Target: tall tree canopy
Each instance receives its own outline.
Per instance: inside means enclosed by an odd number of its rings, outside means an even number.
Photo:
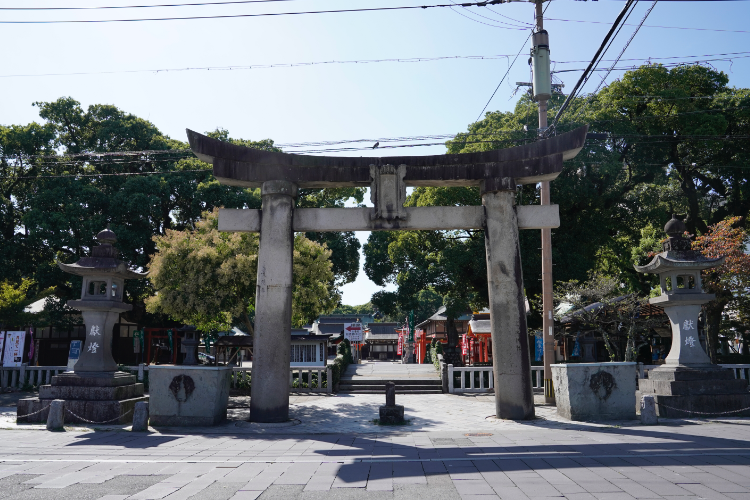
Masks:
[[[58,303],[77,297],[80,285],[76,278],[61,272],[54,261],[72,262],[89,254],[97,232],[108,225],[118,236],[118,249],[122,258],[134,267],[145,268],[156,249],[152,236],[164,236],[167,231],[193,229],[202,212],[218,207],[239,208],[260,208],[260,190],[223,186],[213,178],[211,166],[198,160],[185,142],[169,138],[148,121],[109,105],[92,105],[85,109],[74,99],[67,97],[55,101],[36,103],[42,122],[25,125],[0,125],[0,260],[5,264],[0,271],[0,281],[19,286],[24,278],[35,281],[31,295],[52,287]],[[334,274],[330,282],[336,286],[355,280],[359,266],[358,254],[359,242],[349,232],[310,236],[314,240],[326,243],[331,248]],[[298,203],[302,206],[336,206],[352,196],[361,201],[363,189],[330,191],[310,190],[301,193]],[[126,300],[137,305],[153,293],[149,280],[133,280],[126,284]],[[271,140],[252,141],[231,138],[226,130],[219,129],[207,135],[262,150],[280,151]],[[130,320],[155,322],[160,318],[146,317],[144,307],[136,307],[127,315]]]
[[[634,250],[642,244],[642,229],[662,227],[672,213],[685,214],[689,231],[701,233],[729,215],[746,216],[750,210],[750,169],[746,168],[750,154],[750,90],[730,87],[726,74],[701,65],[679,66],[671,69],[658,65],[647,65],[628,72],[595,95],[575,99],[556,127],[560,133],[588,123],[591,131],[607,134],[605,140],[589,140],[576,158],[565,163],[561,174],[551,185],[551,200],[560,206],[561,226],[552,232],[554,281],[585,280],[590,271],[612,276],[627,285],[627,289],[647,293],[655,283],[653,277],[636,273],[633,268]],[[401,287],[393,294],[376,296],[402,305],[431,283],[446,285],[439,289],[448,301],[457,295],[465,302],[480,304],[486,295],[484,240],[482,233],[431,232],[400,235],[373,233],[365,249],[367,274],[377,283],[392,281]],[[523,95],[512,112],[490,112],[447,143],[448,154],[512,147],[535,139],[538,122],[537,104]],[[526,295],[535,296],[541,294],[540,232],[524,230],[520,233]],[[409,199],[412,204],[442,205],[480,204],[479,192],[469,188],[417,188]],[[538,187],[529,184],[517,190],[518,204],[539,204]],[[557,94],[549,102],[550,116],[554,116],[565,98]],[[537,326],[541,319],[537,312],[530,320],[530,326]]]

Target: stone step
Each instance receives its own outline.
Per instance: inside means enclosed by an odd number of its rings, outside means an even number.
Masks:
[[[384,395],[384,389],[373,390],[363,389],[354,389],[352,390],[339,390],[339,393],[352,394],[373,394]],[[397,388],[396,394],[442,394],[442,389],[418,390],[401,390]]]
[[[341,378],[339,383],[350,385],[376,385],[384,387],[387,382],[393,382],[398,386],[429,385],[442,386],[442,381],[438,378],[434,378],[424,379],[426,378],[400,379],[396,378],[392,379],[362,378]]]
[[[385,385],[355,385],[340,383],[339,387],[339,391],[344,391],[348,392],[362,390],[385,392]],[[442,385],[420,385],[402,386],[396,385],[396,391],[408,392],[418,390],[438,391],[442,391]]]

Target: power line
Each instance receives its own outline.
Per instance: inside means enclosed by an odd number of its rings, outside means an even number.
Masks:
[[[363,8],[290,12],[223,15],[149,18],[114,19],[86,20],[59,20],[37,21],[0,21],[1,24],[84,24],[126,22],[161,21],[196,20],[217,19],[242,18],[318,14],[345,13],[422,9],[435,8],[453,8],[456,4],[435,4],[431,5]],[[482,2],[473,2],[457,4],[463,7],[483,7],[499,3],[503,0],[489,0]]]
[[[596,52],[593,58],[584,72],[579,79],[575,86],[558,111],[551,124],[547,129],[547,132],[553,131],[561,115],[572,101],[579,90],[588,80],[591,74],[591,70],[598,64],[599,59],[606,47],[608,47],[608,43],[618,26],[634,4],[634,0],[627,0],[626,4],[618,15]]]
[[[750,57],[750,55],[739,56],[713,58],[709,59],[696,59],[689,61],[684,61],[669,63],[660,63],[661,66],[668,67],[674,67],[697,64],[705,62],[724,61],[732,61],[736,59],[742,59]],[[639,65],[633,65],[629,66],[625,66],[611,69],[615,71],[625,71],[638,69]],[[584,67],[576,69],[568,69],[552,71],[552,74],[572,72],[585,71]],[[590,71],[592,72],[603,71],[610,71],[606,68],[595,68]]]
[[[237,0],[233,1],[210,2],[190,3],[159,4],[147,5],[108,6],[80,7],[0,7],[0,11],[46,11],[91,10],[129,9],[146,8],[184,7],[195,6],[216,6],[223,5],[246,4],[293,1],[295,0]]]
[[[656,5],[659,0],[654,0],[652,4],[643,17],[635,30],[623,47],[621,51],[607,72],[607,74],[602,78],[600,83],[594,91],[594,93],[598,92],[599,90],[613,70],[616,64],[618,63],[646,20]]]
[[[686,27],[674,26],[652,25],[645,25],[642,27],[647,28],[674,29],[685,30],[710,31],[715,32],[744,33],[750,33],[750,30],[736,30],[722,29],[708,28]],[[579,20],[555,18],[546,18],[545,21],[575,22],[576,23],[605,24],[609,24],[609,23],[601,21]],[[633,23],[628,26],[638,26]]]
[[[518,57],[523,50],[527,43],[533,33],[531,30],[529,34],[524,41],[521,47],[515,57],[513,61],[509,66],[506,72],[503,76],[495,89],[475,121],[479,121],[496,93],[499,89],[505,79],[508,75]]]
[[[361,64],[396,63],[415,63],[454,60],[496,60],[504,58],[509,59],[513,54],[496,54],[494,55],[468,55],[398,58],[365,59],[361,60],[338,60],[242,65],[171,68],[139,69],[131,70],[92,71],[57,73],[18,74],[0,75],[0,78],[33,77],[66,76],[79,76],[117,74],[146,73],[160,73],[194,71],[222,71],[291,68],[324,65]],[[698,60],[664,64],[665,66],[695,62],[737,59],[747,57],[750,51],[696,55],[655,57],[622,59],[620,61],[641,61],[645,63],[658,60],[684,59],[689,58]],[[575,61],[551,61],[555,64],[568,64],[586,62],[590,61],[573,60]],[[583,71],[583,69],[564,69],[551,72],[556,73]],[[614,70],[623,70],[632,69],[636,66],[614,68]],[[733,56],[711,59],[703,59],[715,56]],[[614,59],[602,59],[601,62],[610,62]]]

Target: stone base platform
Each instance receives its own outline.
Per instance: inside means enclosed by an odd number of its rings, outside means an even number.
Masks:
[[[640,413],[640,400],[642,395],[654,395],[657,415],[664,418],[735,417],[750,416],[750,392],[748,392],[748,380],[736,379],[731,370],[711,365],[692,367],[680,365],[676,366],[665,366],[649,371],[648,378],[639,381],[639,389],[636,393],[636,411]]]
[[[124,372],[80,374],[80,373],[67,372],[53,377],[50,385],[44,385],[39,388],[39,398],[20,399],[17,406],[17,422],[22,423],[41,423],[46,422],[51,401],[56,399],[65,401],[64,423],[97,423],[126,424],[132,422],[135,403],[149,399],[144,393],[144,385],[136,382],[135,376]]]
[[[232,367],[224,366],[212,366],[161,365],[150,367],[149,372],[150,393],[151,399],[149,406],[150,426],[214,426],[226,420]]]
[[[379,407],[379,420],[381,424],[399,424],[404,422],[404,405],[384,405]]]

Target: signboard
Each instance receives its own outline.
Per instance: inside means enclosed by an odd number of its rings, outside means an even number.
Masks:
[[[361,343],[363,340],[363,329],[361,323],[344,323],[344,338],[354,343]]]
[[[544,350],[542,332],[535,332],[535,361],[543,361]]]
[[[72,340],[70,344],[68,359],[67,368],[68,371],[73,371],[74,367],[80,356],[82,341],[80,340]]]
[[[6,334],[4,350],[3,365],[5,367],[20,367],[23,362],[23,353],[25,344],[26,332],[24,331],[8,331]]]
[[[403,332],[399,332],[398,342],[397,347],[397,355],[402,355],[403,347]]]
[[[462,335],[461,347],[462,349],[462,355],[467,355],[468,347],[467,337],[466,335]]]

